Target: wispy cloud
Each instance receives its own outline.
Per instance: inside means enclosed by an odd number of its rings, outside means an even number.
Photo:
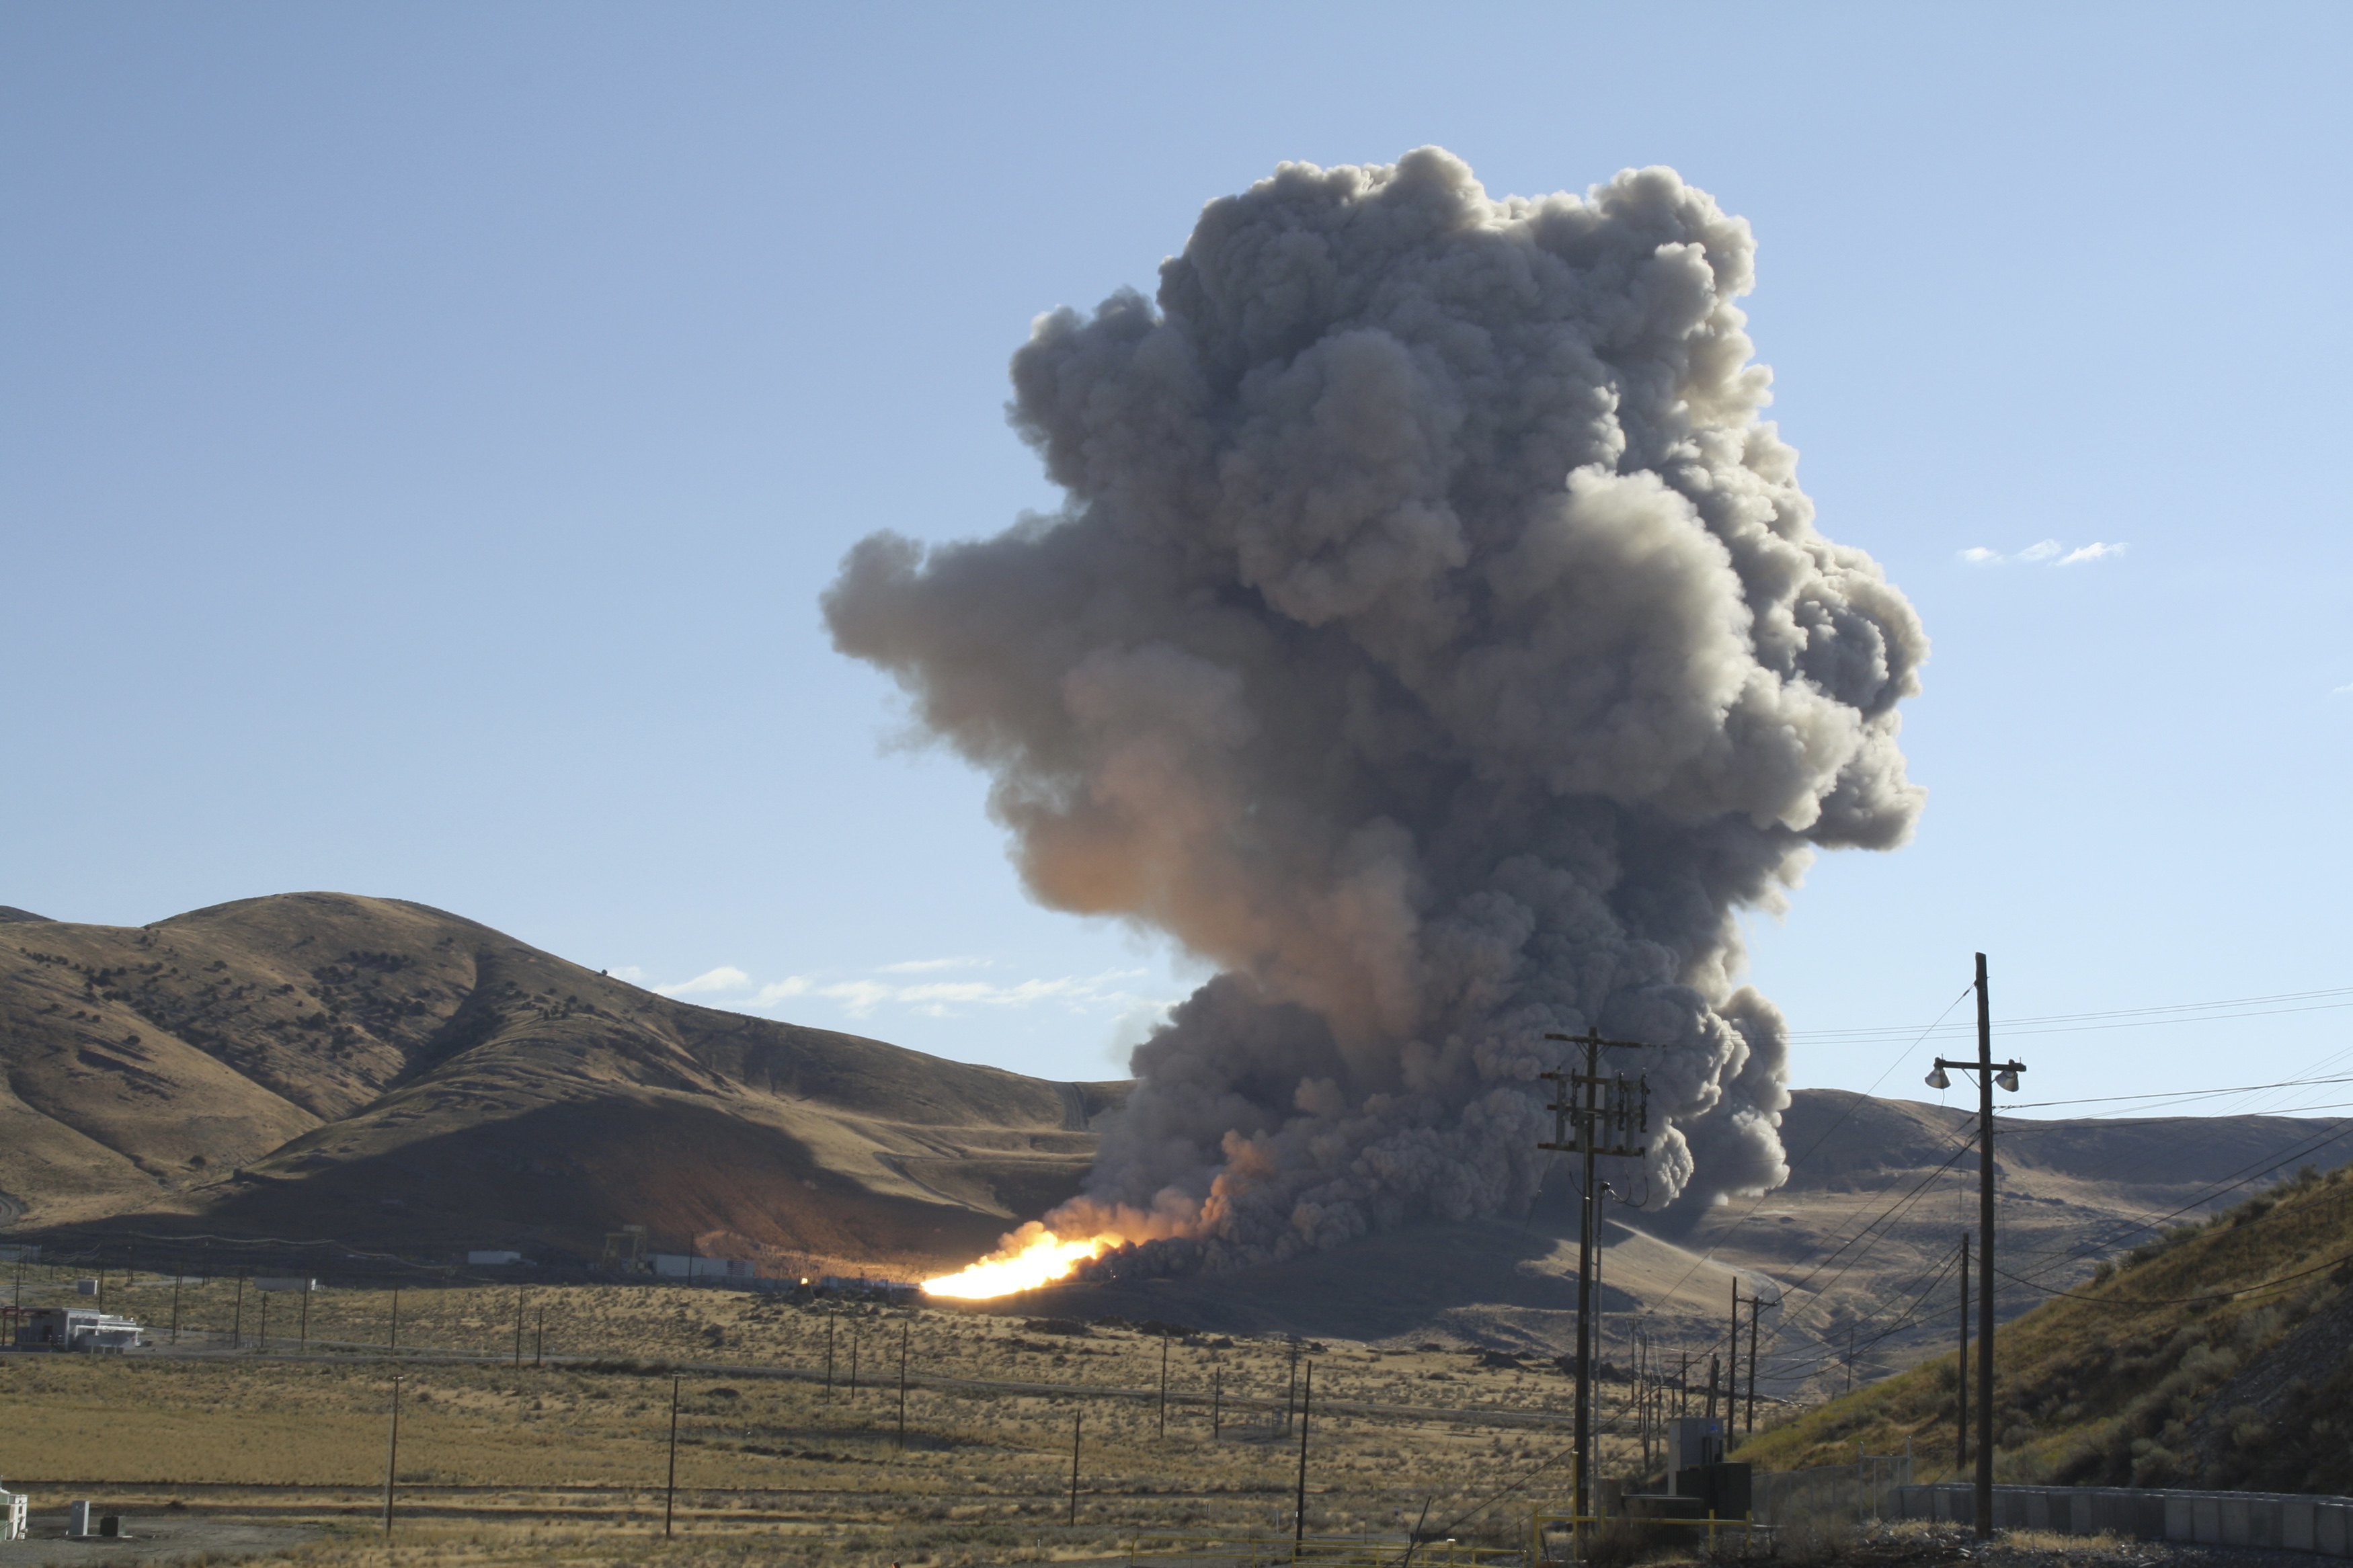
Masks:
[[[810,987],[807,994],[839,1002],[846,1012],[853,1016],[865,1016],[893,996],[893,987],[870,981],[845,981]]]
[[[929,1016],[956,1016],[974,1009],[1019,1009],[1052,1005],[1078,1014],[1157,1015],[1177,999],[1138,996],[1125,987],[1150,972],[1132,969],[1003,983],[976,979],[885,980],[871,976],[930,973],[956,967],[987,967],[990,961],[976,958],[900,961],[877,966],[866,974],[833,978],[819,974],[798,974],[760,984],[740,968],[723,964],[680,984],[652,987],[660,995],[736,998],[722,1004],[749,1011],[765,1011],[795,1000],[829,1002],[849,1016],[863,1018],[887,1005],[901,1006]]]
[[[723,965],[710,970],[685,982],[652,988],[659,994],[677,996],[728,993],[747,988],[751,984],[751,978],[745,972],[733,966]]]
[[[2353,682],[2332,689],[2331,696],[2353,696]]]
[[[2072,566],[2097,562],[2123,554],[2128,547],[2121,542],[2095,542],[2072,549],[2053,539],[2044,539],[2009,555],[1983,545],[1971,546],[1957,552],[1958,560],[1975,566],[1996,566],[2010,564]]]

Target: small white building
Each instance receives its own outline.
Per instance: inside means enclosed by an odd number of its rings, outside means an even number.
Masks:
[[[523,1265],[525,1260],[521,1251],[510,1249],[476,1249],[467,1252],[466,1261],[469,1266],[484,1267],[504,1267]]]
[[[308,1277],[255,1277],[249,1281],[256,1289],[266,1292],[313,1292],[319,1289],[317,1279]]]
[[[69,1352],[117,1352],[142,1345],[142,1325],[134,1319],[81,1308],[41,1308],[26,1310],[22,1315],[15,1337],[16,1349],[47,1349]]]
[[[29,1538],[28,1520],[29,1500],[26,1494],[10,1492],[0,1486],[0,1542],[20,1542]]]

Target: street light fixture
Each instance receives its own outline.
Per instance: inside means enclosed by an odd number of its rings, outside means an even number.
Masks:
[[[1940,1063],[1933,1068],[1925,1080],[1928,1087],[1941,1090],[1947,1089],[1951,1080]]]

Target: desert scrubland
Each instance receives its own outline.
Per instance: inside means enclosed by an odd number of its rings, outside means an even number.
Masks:
[[[1442,1523],[1533,1471],[1534,1481],[1461,1525],[1461,1535],[1521,1540],[1528,1505],[1560,1488],[1570,1379],[1488,1353],[1335,1342],[1297,1345],[1282,1341],[1164,1334],[1152,1325],[1068,1322],[988,1312],[793,1300],[755,1292],[648,1286],[483,1287],[401,1290],[398,1353],[390,1352],[391,1291],[318,1290],[265,1294],[229,1281],[178,1281],[179,1344],[169,1342],[173,1280],[112,1278],[106,1304],[163,1328],[152,1352],[119,1356],[0,1356],[0,1475],[47,1509],[86,1494],[125,1514],[321,1521],[331,1532],[301,1551],[317,1562],[629,1561],[643,1556],[959,1563],[1101,1553],[1145,1531],[1289,1533],[1300,1450],[1290,1392],[1314,1370],[1306,1506],[1311,1531],[1398,1534],[1420,1517]],[[394,1535],[380,1535],[394,1375],[402,1399]],[[674,1379],[678,1426],[673,1538],[661,1543]],[[70,1285],[33,1271],[26,1302],[62,1300]],[[1070,1523],[1073,1426],[1079,1440],[1077,1524]],[[908,1368],[901,1439],[901,1345]],[[515,1365],[517,1300],[525,1331]]]

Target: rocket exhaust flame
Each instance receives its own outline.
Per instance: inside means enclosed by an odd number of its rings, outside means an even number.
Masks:
[[[1928,646],[1915,614],[1867,553],[1819,532],[1736,302],[1756,282],[1751,230],[1670,169],[1629,170],[1581,195],[1493,198],[1451,153],[1425,147],[1384,168],[1287,164],[1246,193],[1210,203],[1156,289],[1040,317],[1012,361],[1013,421],[1067,500],[996,537],[931,544],[881,532],[855,546],[823,603],[835,647],[894,676],[916,726],[984,770],[1027,888],[1045,905],[1156,930],[1219,969],[1133,1056],[1136,1089],[1104,1129],[1086,1192],[1005,1253],[934,1286],[988,1291],[1075,1271],[1163,1271],[1282,1259],[1393,1226],[1524,1210],[1542,1180],[1543,1072],[1562,1064],[1546,1035],[1595,1029],[1643,1043],[1660,1125],[1640,1169],[1609,1173],[1662,1202],[1765,1190],[1782,1182],[1788,1037],[1779,1011],[1741,980],[1740,910],[1780,909],[1818,849],[1901,845],[1923,805],[1896,742]]]
[[[1034,1221],[1007,1238],[1005,1247],[954,1274],[923,1281],[926,1295],[960,1300],[989,1300],[1032,1289],[1068,1279],[1082,1265],[1124,1244],[1124,1238],[1108,1234],[1082,1239],[1066,1239]]]

